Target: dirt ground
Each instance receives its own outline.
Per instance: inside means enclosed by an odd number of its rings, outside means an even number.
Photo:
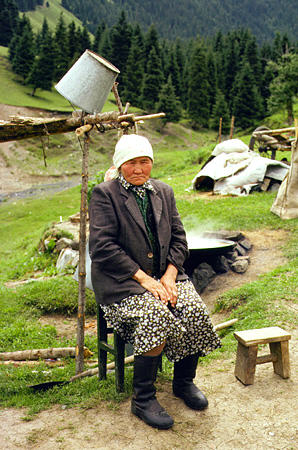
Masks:
[[[95,401],[93,407],[86,409],[74,408],[68,409],[62,405],[50,409],[39,414],[31,421],[23,421],[26,410],[12,409],[0,409],[0,449],[80,450],[84,449],[128,450],[217,449],[298,449],[297,422],[297,330],[289,330],[292,335],[290,346],[291,377],[285,380],[274,374],[271,364],[258,365],[256,372],[255,383],[250,386],[244,386],[234,377],[235,355],[229,359],[215,362],[207,367],[200,366],[197,371],[196,383],[207,395],[209,402],[209,408],[203,412],[198,412],[188,409],[183,402],[172,395],[170,383],[157,384],[159,400],[176,421],[172,430],[162,431],[152,429],[130,413],[130,400],[120,403],[119,409],[111,410],[105,403]],[[216,277],[201,295],[211,312],[218,295],[227,290],[253,280],[262,274],[286,262],[279,248],[286,238],[286,232],[278,230],[244,233],[254,245],[250,254],[251,262],[245,275],[231,272]],[[12,167],[7,170],[4,154],[9,154],[11,143],[0,145],[0,192],[14,192],[26,189],[39,180],[23,179]],[[59,334],[68,336],[75,333],[75,320],[59,316],[51,316],[40,320],[41,324],[50,323],[56,326]],[[21,108],[10,108],[0,105],[0,119],[7,119],[9,114],[32,115],[32,110]],[[225,321],[225,315],[216,314],[212,316],[214,324]],[[95,332],[93,325],[94,317],[87,320],[88,332]]]

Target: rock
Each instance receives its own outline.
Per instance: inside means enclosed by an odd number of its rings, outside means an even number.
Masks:
[[[72,240],[71,244],[71,248],[74,250],[79,250],[79,242],[75,240]]]
[[[200,264],[194,269],[192,276],[192,280],[194,285],[196,289],[199,294],[203,291],[210,282],[216,275],[215,271],[213,269],[210,265],[204,262]]]
[[[60,252],[56,265],[57,269],[62,271],[66,266],[69,266],[76,267],[78,263],[79,259],[79,252],[71,249],[69,248],[65,248]]]
[[[246,238],[242,240],[237,243],[241,246],[247,251],[251,250],[252,246],[251,242]]]
[[[227,258],[223,255],[220,255],[215,258],[212,264],[212,267],[216,273],[224,273],[228,272],[230,268],[229,265]]]
[[[230,266],[233,271],[237,273],[245,273],[248,268],[249,262],[247,258],[237,258],[237,260],[232,263],[231,266]]]
[[[238,242],[236,246],[235,247],[236,252],[237,250],[238,255],[243,256],[247,255],[246,254],[246,251]]]
[[[232,251],[225,253],[225,255],[229,263],[232,263],[233,262],[239,257],[237,251]]]
[[[55,246],[57,252],[60,253],[62,249],[66,248],[71,247],[72,241],[71,239],[64,237],[60,239],[59,239],[56,244],[56,248]]]

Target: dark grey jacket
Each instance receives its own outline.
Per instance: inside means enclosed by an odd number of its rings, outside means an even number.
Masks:
[[[143,293],[145,289],[136,281],[131,278],[140,268],[145,272],[150,275],[153,269],[153,256],[151,244],[146,231],[144,221],[133,193],[124,189],[117,179],[102,183],[94,188],[92,195],[89,209],[90,225],[89,249],[92,262],[91,271],[92,283],[97,301],[101,304],[110,304],[122,300],[130,295]],[[172,188],[166,184],[155,180],[151,180],[156,192],[149,193],[155,219],[160,249],[160,262],[161,274],[166,270],[168,263],[175,265],[178,270],[177,280],[184,280],[188,278],[184,271],[183,264],[188,255],[188,251],[185,232],[177,210]]]

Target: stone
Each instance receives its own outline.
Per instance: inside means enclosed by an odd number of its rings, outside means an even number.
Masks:
[[[243,273],[247,271],[249,264],[249,260],[248,262],[247,258],[239,258],[230,265],[232,266],[230,266],[233,271],[237,273]]]
[[[79,252],[71,249],[69,248],[65,248],[60,252],[56,265],[57,269],[61,271],[66,267],[69,266],[76,267],[78,263],[79,259]]]
[[[71,248],[74,250],[79,250],[79,242],[80,241],[72,240],[71,244]]]
[[[237,243],[241,246],[247,251],[251,250],[252,246],[251,242],[246,238],[242,240]]]
[[[237,250],[238,255],[243,256],[247,255],[246,254],[246,251],[238,242],[235,247],[236,252]]]
[[[72,241],[73,240],[63,237],[58,240],[55,247],[57,252],[60,253],[62,249],[66,248],[71,247]]]
[[[237,252],[235,251],[232,251],[225,253],[225,256],[230,264],[231,263],[233,262],[239,257]]]
[[[194,269],[192,276],[192,280],[194,285],[196,289],[199,294],[203,291],[210,282],[216,275],[215,271],[213,269],[210,265],[204,262],[200,264]]]
[[[227,258],[223,255],[218,255],[220,256],[215,257],[213,262],[212,263],[212,267],[216,273],[224,273],[228,272],[230,268],[229,265]]]

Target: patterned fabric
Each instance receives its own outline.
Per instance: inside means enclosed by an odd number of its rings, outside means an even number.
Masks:
[[[121,173],[120,172],[118,179],[120,183],[126,190],[130,189],[140,197],[143,199],[146,195],[146,189],[155,192],[155,191],[154,187],[150,181],[151,180],[146,181],[143,185],[138,186],[132,184],[125,180],[125,179]]]
[[[164,352],[170,361],[178,361],[192,354],[199,353],[204,356],[221,345],[210,319],[207,309],[190,281],[177,282],[178,298],[175,308],[166,306],[160,301],[155,299],[153,295],[147,291],[143,294],[130,296],[118,303],[107,305],[101,305],[106,319],[123,338],[126,342],[130,342],[134,347],[134,355],[140,355],[161,344],[166,340]]]

